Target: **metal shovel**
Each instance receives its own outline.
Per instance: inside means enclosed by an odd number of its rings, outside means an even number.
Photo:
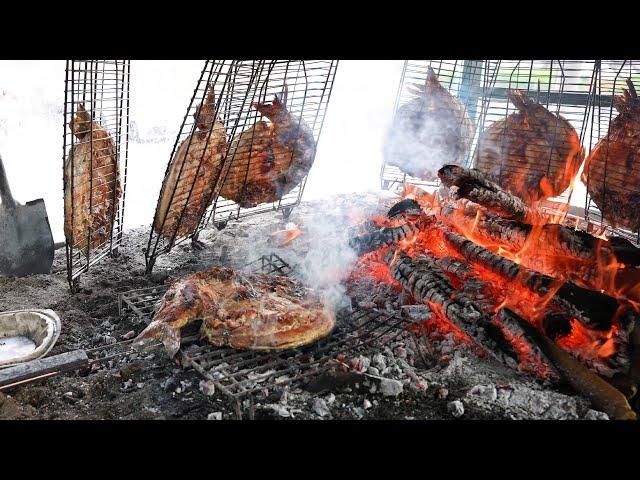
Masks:
[[[24,276],[30,274],[49,273],[53,262],[54,250],[54,243],[44,201],[43,199],[38,199],[22,205],[16,202],[11,193],[3,163],[0,156],[0,198],[2,202],[0,206],[0,275]]]

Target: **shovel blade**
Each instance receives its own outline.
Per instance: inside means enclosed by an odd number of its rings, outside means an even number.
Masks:
[[[4,275],[21,276],[32,274],[38,274],[49,273],[53,262],[54,250],[53,238],[43,198],[22,205],[18,205],[14,208],[7,208],[0,205],[0,274]]]

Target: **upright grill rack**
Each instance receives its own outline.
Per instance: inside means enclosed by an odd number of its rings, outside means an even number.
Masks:
[[[235,151],[230,155],[233,138],[252,127],[259,118],[259,112],[250,105],[255,102],[270,102],[274,94],[281,92],[285,86],[288,90],[287,109],[294,115],[299,117],[312,128],[316,142],[320,134],[330,96],[338,62],[333,60],[305,61],[281,60],[207,60],[200,76],[184,118],[170,158],[174,158],[178,146],[196,132],[196,123],[193,119],[197,106],[205,101],[209,88],[213,89],[215,101],[215,116],[223,123],[227,142],[223,160],[218,166],[212,183],[218,187],[212,189],[206,202],[207,208],[201,217],[197,227],[190,234],[179,236],[177,227],[170,239],[158,234],[159,229],[152,227],[148,244],[145,252],[147,272],[151,272],[158,256],[168,252],[176,245],[190,238],[196,241],[200,232],[212,219],[217,225],[225,224],[228,220],[275,210],[282,210],[286,217],[300,201],[306,181],[306,177],[295,189],[276,202],[261,204],[253,208],[242,208],[234,202],[220,197],[219,192],[230,173],[241,173],[249,170],[251,164],[234,164]],[[189,203],[196,180],[205,159],[206,148],[202,148],[195,176],[191,171],[184,172],[180,170],[176,184],[184,177],[192,186],[185,203],[177,203],[178,209],[170,212],[182,221],[186,207]],[[170,170],[171,159],[162,185],[164,190]],[[160,209],[161,192],[154,221]]]
[[[551,112],[568,120],[576,130],[582,143],[585,137],[588,114],[592,100],[591,89],[595,61],[545,60],[428,60],[424,61],[406,61],[396,103],[396,110],[411,98],[407,88],[408,84],[425,82],[428,65],[433,68],[441,84],[453,95],[460,99],[475,126],[474,136],[470,152],[463,165],[472,166],[478,143],[479,134],[495,122],[503,120],[516,111],[506,95],[509,89],[524,90],[530,98],[535,99]],[[426,182],[418,178],[408,176],[399,169],[384,163],[381,174],[382,186],[386,189],[398,189],[404,181],[417,185],[436,187],[439,182]]]
[[[585,140],[585,146],[590,154],[599,142],[607,135],[611,122],[618,114],[613,105],[613,98],[622,94],[624,90],[629,90],[625,80],[630,79],[638,90],[640,90],[640,61],[628,60],[599,60],[595,62],[593,81],[591,90],[592,96],[591,109],[589,113],[588,142]],[[585,218],[588,223],[598,226],[600,231],[624,237],[640,246],[640,231],[635,232],[628,228],[612,228],[605,219],[602,212],[595,203],[588,193],[585,193]],[[605,197],[607,190],[616,188],[607,179],[609,167],[605,166],[604,184]],[[588,174],[586,180],[587,185],[594,180]]]
[[[427,78],[428,67],[433,68],[441,85],[453,95],[460,99],[465,111],[469,116],[475,128],[471,152],[465,160],[464,165],[470,165],[478,133],[478,125],[482,119],[483,113],[479,98],[484,97],[495,79],[492,71],[490,71],[491,65],[484,60],[406,60],[404,65],[395,104],[394,117],[397,113],[399,108],[415,97],[410,91],[411,85],[424,85]],[[438,182],[428,181],[406,174],[399,167],[390,165],[383,161],[380,176],[382,188],[386,190],[399,190],[405,182],[411,184],[429,188],[437,186]]]
[[[397,316],[374,309],[341,310],[338,314],[336,327],[330,335],[313,344],[289,350],[272,352],[244,351],[214,346],[197,340],[197,335],[184,335],[178,358],[184,368],[192,367],[207,380],[213,382],[217,390],[223,393],[233,405],[238,419],[243,417],[243,405],[247,400],[249,418],[254,418],[253,396],[258,392],[292,384],[298,384],[324,372],[340,363],[339,355],[353,356],[359,354],[370,354],[397,338],[409,336],[416,342],[416,332],[410,327],[413,322]],[[123,292],[118,295],[118,300],[120,316],[132,314],[149,324],[159,305],[161,297],[169,289],[168,284]],[[286,275],[296,270],[275,254],[270,254],[249,263],[243,269],[256,273]]]
[[[312,130],[316,145],[319,140],[338,64],[337,60],[270,60],[264,62],[258,73],[256,96],[251,102],[267,103],[286,86],[288,90],[287,109],[294,117],[302,119]],[[286,218],[295,206],[300,203],[306,182],[306,176],[299,185],[276,202],[264,203],[251,208],[243,208],[233,201],[217,196],[213,207],[210,211],[207,220],[225,223],[229,220],[271,211],[282,211]],[[227,159],[230,165],[226,177],[240,174],[244,176],[251,170],[253,161],[243,164],[236,162],[233,156]],[[247,118],[243,129],[252,125],[258,120],[259,114],[254,108],[247,113]]]
[[[65,202],[65,219],[73,226],[83,213],[76,201],[74,190],[83,187],[83,182],[89,182],[89,211],[92,216],[96,209],[103,207],[102,202],[111,202],[115,207],[111,218],[108,239],[95,246],[92,236],[93,232],[89,228],[88,239],[73,238],[73,232],[66,236],[67,274],[70,287],[74,289],[80,276],[107,255],[116,253],[122,241],[127,175],[129,123],[130,60],[66,60],[65,87],[63,153],[63,176],[65,176],[65,166],[71,155],[82,144],[88,142],[91,155],[91,178],[79,179],[71,161],[70,174],[72,181],[64,181],[64,196],[72,200]],[[100,169],[95,163],[102,153],[98,151],[93,135],[94,123],[89,127],[90,139],[79,140],[71,130],[69,123],[80,109],[82,105],[91,117],[92,121],[98,124],[109,134],[115,147],[115,156],[117,160],[121,190],[120,198],[116,201],[116,179],[115,175],[106,178],[98,173]],[[113,198],[106,200],[100,199],[96,192],[101,186],[98,182],[106,182],[113,192]]]

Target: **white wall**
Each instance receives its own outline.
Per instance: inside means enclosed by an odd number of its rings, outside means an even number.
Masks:
[[[3,157],[14,195],[21,203],[38,198],[45,200],[55,240],[63,241],[62,148],[65,61],[0,61],[0,153]],[[339,67],[314,166],[309,178],[304,198],[316,198],[329,194],[378,188],[381,162],[381,140],[391,117],[403,61],[341,61]],[[203,61],[146,61],[134,60],[131,64],[131,121],[135,122],[142,138],[155,139],[155,143],[130,143],[125,222],[126,228],[142,225],[150,225],[156,205],[159,190],[176,134],[203,64]]]

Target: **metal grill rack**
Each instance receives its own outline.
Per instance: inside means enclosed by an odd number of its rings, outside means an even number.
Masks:
[[[516,111],[507,97],[508,89],[517,89],[525,91],[529,97],[536,100],[554,114],[560,115],[569,121],[576,130],[582,143],[585,136],[589,109],[592,101],[591,90],[595,61],[545,60],[431,60],[427,61],[406,61],[395,110],[410,98],[406,88],[410,83],[425,83],[427,66],[432,66],[441,84],[461,100],[476,128],[470,152],[464,165],[472,166],[480,134],[494,122],[503,120]],[[438,182],[426,182],[404,174],[400,170],[384,164],[381,175],[383,188],[396,189],[405,181],[417,185],[437,186]]]
[[[597,60],[595,64],[592,88],[592,98],[589,122],[588,142],[585,140],[585,146],[590,154],[596,146],[608,133],[610,123],[618,114],[613,105],[614,96],[622,95],[623,90],[629,90],[625,80],[630,79],[638,90],[640,90],[640,61],[626,60]],[[598,226],[600,230],[609,235],[613,234],[624,237],[640,246],[640,231],[635,232],[627,228],[612,228],[606,220],[607,212],[602,212],[587,192],[585,192],[585,219],[590,223]],[[609,181],[608,177],[611,169],[608,165],[608,158],[606,158],[607,164],[603,180],[604,184],[605,198],[608,191],[616,191],[613,178]],[[587,185],[594,180],[588,174],[586,180]],[[634,182],[631,176],[626,181]],[[632,186],[637,190],[637,184]],[[629,175],[632,169],[630,165]]]
[[[218,224],[225,224],[228,220],[280,209],[287,216],[300,201],[307,177],[294,189],[277,202],[261,204],[253,208],[242,208],[234,202],[219,197],[219,191],[230,174],[235,174],[237,178],[249,170],[251,164],[234,164],[235,151],[230,155],[233,138],[253,126],[259,118],[259,112],[251,106],[253,102],[270,102],[274,94],[281,92],[286,85],[288,91],[287,108],[293,115],[302,119],[313,131],[316,142],[319,138],[337,67],[337,61],[245,60],[207,60],[205,64],[184,118],[171,155],[172,160],[179,146],[195,133],[197,126],[193,119],[197,106],[204,102],[209,88],[213,89],[215,101],[215,115],[224,125],[227,143],[223,161],[218,166],[211,185],[218,185],[209,192],[204,211],[196,228],[186,234],[178,235],[185,211],[191,200],[195,183],[202,166],[207,147],[201,148],[197,167],[183,172],[184,161],[174,184],[180,183],[183,176],[192,187],[185,199],[174,203],[172,198],[170,215],[178,217],[178,226],[168,239],[157,233],[164,228],[166,217],[157,228],[152,227],[148,244],[145,254],[148,273],[152,270],[158,256],[169,251],[176,245],[190,238],[197,240],[199,232],[212,220]],[[164,191],[170,169],[170,161],[163,184]],[[159,216],[161,192],[155,218]],[[186,151],[189,156],[190,140]],[[205,145],[210,141],[210,132]],[[176,194],[175,187],[171,197]]]
[[[122,240],[126,188],[128,153],[130,60],[66,60],[63,151],[63,169],[65,204],[65,225],[68,281],[73,290],[79,276],[107,255],[116,253]],[[96,124],[108,133],[114,147],[121,194],[116,200],[116,176],[99,163],[105,158],[104,147],[105,143],[93,134],[97,131]],[[112,212],[110,222],[98,225],[94,222],[90,227],[86,238],[75,238],[72,226],[81,223],[84,216],[90,217],[105,207]],[[88,149],[91,175],[83,175],[74,171],[76,162],[69,162],[70,156],[80,149]],[[87,125],[83,139],[78,138],[71,130],[70,121],[84,108],[91,119],[91,126]],[[88,205],[80,204],[78,189],[88,190]],[[100,198],[106,184],[112,193],[112,198]],[[97,238],[95,232],[103,229],[109,231]]]
[[[316,144],[319,140],[338,64],[338,60],[266,60],[258,72],[256,96],[252,101],[261,103],[270,102],[274,95],[281,92],[285,85],[288,90],[287,109],[294,117],[299,118],[311,128]],[[260,204],[252,208],[242,208],[234,202],[217,196],[215,203],[209,214],[208,219],[225,222],[229,220],[271,211],[282,211],[287,218],[294,207],[300,203],[306,182],[306,175],[301,183],[278,201]],[[246,163],[235,162],[233,156],[226,160],[231,164],[226,176],[244,176],[245,180],[248,172],[252,169],[253,159]],[[251,127],[261,116],[254,108],[247,112],[242,131]]]
[[[403,318],[376,310],[345,311],[338,313],[338,325],[329,336],[311,345],[279,352],[240,351],[228,348],[221,348],[198,342],[196,336],[184,337],[178,357],[183,367],[192,367],[206,379],[210,380],[234,404],[237,417],[242,418],[244,401],[249,400],[249,418],[253,418],[253,395],[258,392],[305,381],[339,364],[338,356],[372,352],[396,338],[406,335],[416,335],[408,327],[411,323]],[[159,301],[169,285],[133,290],[119,294],[118,299],[121,316],[132,313],[148,323],[159,305]],[[272,254],[247,264],[246,268],[253,266],[256,273],[275,273],[290,272],[294,269],[276,255]]]
[[[474,150],[478,132],[478,126],[483,114],[482,105],[478,99],[485,96],[495,80],[494,72],[490,69],[495,67],[483,60],[407,60],[404,65],[395,104],[394,115],[397,114],[399,108],[416,97],[408,90],[413,85],[424,85],[426,80],[428,67],[433,68],[441,85],[453,95],[460,99],[466,112],[475,126],[473,141],[471,152]],[[405,182],[428,189],[439,185],[438,181],[427,181],[409,175],[403,172],[397,167],[383,162],[380,176],[383,189],[392,190],[399,190]],[[470,165],[472,156],[470,153],[465,160],[464,165]]]

